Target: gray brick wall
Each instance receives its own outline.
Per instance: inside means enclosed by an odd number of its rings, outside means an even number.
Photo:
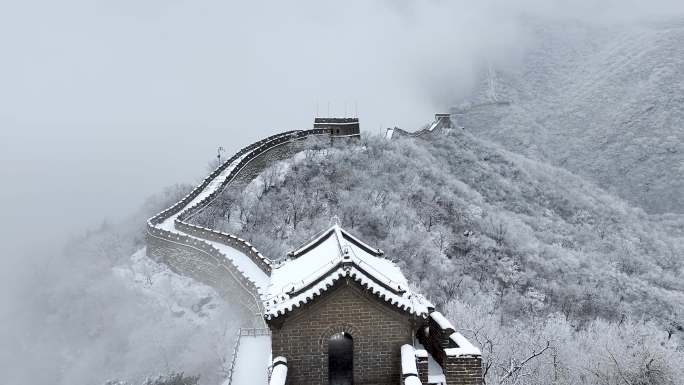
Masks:
[[[278,161],[288,159],[304,148],[304,141],[297,141],[293,142],[288,142],[274,147],[258,155],[243,168],[239,172],[236,176],[232,184],[245,186],[255,178],[268,167],[274,164]]]
[[[428,360],[427,356],[423,357],[416,356],[416,364],[418,371],[418,375],[420,380],[422,384],[427,384],[428,382]]]
[[[455,347],[454,343],[450,341],[449,336],[455,331],[452,329],[443,329],[430,317],[428,318],[429,332],[428,336],[421,334],[420,339],[428,351],[439,364],[441,365],[448,385],[482,385],[482,380],[481,357],[465,356],[450,356],[446,355],[444,349],[450,347]]]
[[[448,357],[445,361],[443,369],[446,379],[447,385],[478,385],[482,384],[481,357]]]
[[[406,343],[412,343],[416,322],[423,322],[386,304],[353,281],[340,280],[328,292],[303,308],[270,322],[272,333],[272,350],[274,356],[285,356],[288,360],[288,385],[328,384],[328,365],[327,344],[330,337],[338,332],[346,332],[353,337],[354,384],[395,384],[401,375],[400,346]]]
[[[181,275],[187,276],[214,288],[229,304],[234,304],[236,319],[242,320],[242,325],[249,327],[263,327],[263,323],[257,314],[260,310],[253,296],[249,294],[250,288],[240,273],[212,252],[203,248],[198,245],[194,246],[171,242],[165,239],[156,237],[148,234],[147,239],[147,256],[169,266],[171,270]]]

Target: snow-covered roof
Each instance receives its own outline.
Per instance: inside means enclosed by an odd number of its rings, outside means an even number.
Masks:
[[[380,298],[412,314],[426,317],[432,304],[420,295],[411,291],[405,278],[396,264],[382,257],[382,250],[369,246],[336,224],[296,250],[288,254],[289,260],[272,269],[270,285],[264,303],[266,320],[275,318],[303,305],[328,290],[336,282],[345,277],[355,280]]]

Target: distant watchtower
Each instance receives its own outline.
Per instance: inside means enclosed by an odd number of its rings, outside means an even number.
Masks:
[[[322,129],[328,132],[332,138],[353,137],[360,138],[360,127],[358,118],[326,118],[316,117],[314,120],[314,129]]]
[[[452,126],[451,115],[448,113],[436,113],[435,116],[435,120],[431,129],[438,128],[450,129]]]

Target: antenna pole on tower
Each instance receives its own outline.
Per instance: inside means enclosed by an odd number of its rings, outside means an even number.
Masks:
[[[219,166],[221,163],[221,152],[225,151],[224,147],[220,146],[217,149],[217,159]]]

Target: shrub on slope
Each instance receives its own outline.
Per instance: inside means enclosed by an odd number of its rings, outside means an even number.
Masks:
[[[461,132],[451,136],[436,136],[429,140],[404,139],[390,142],[380,138],[369,138],[357,147],[331,148],[315,144],[301,156],[268,169],[243,192],[226,190],[215,205],[196,218],[197,222],[246,236],[266,255],[276,260],[318,231],[327,227],[332,216],[338,216],[344,226],[372,244],[384,249],[388,257],[396,259],[410,279],[417,283],[438,305],[459,296],[491,296],[503,310],[502,319],[541,315],[558,312],[574,322],[584,322],[597,318],[619,320],[628,316],[654,318],[662,325],[681,324],[681,311],[684,307],[684,288],[681,256],[684,252],[679,218],[671,217],[668,226],[661,225],[659,218],[650,216],[569,173],[507,152],[494,145]]]
[[[684,301],[682,282],[683,225],[680,216],[650,216],[569,173],[510,153],[461,131],[455,135],[392,141],[369,137],[357,146],[328,147],[325,143],[312,143],[300,155],[267,169],[245,189],[238,187],[227,190],[196,219],[201,224],[246,236],[266,255],[279,259],[316,232],[329,226],[331,216],[339,216],[343,226],[373,245],[383,248],[389,258],[395,259],[410,278],[457,323],[459,329],[482,348],[486,384],[679,384],[684,376],[684,357],[681,347]]]

